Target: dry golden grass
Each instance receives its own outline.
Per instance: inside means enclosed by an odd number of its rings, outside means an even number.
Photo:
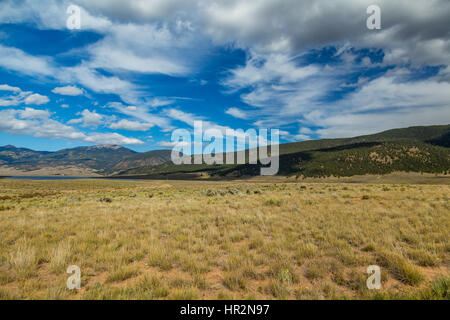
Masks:
[[[54,181],[34,181],[0,180],[0,299],[374,299],[449,299],[450,281],[450,210],[449,185],[379,185],[331,183],[161,182],[143,182],[94,180]],[[382,272],[382,290],[366,289],[366,267],[375,264],[380,265]],[[65,270],[70,264],[81,267],[81,290],[67,290]]]

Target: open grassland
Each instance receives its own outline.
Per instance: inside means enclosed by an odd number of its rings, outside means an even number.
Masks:
[[[0,180],[0,299],[374,299],[449,299],[450,281],[450,185],[418,185],[321,183],[173,182],[84,180],[68,181],[36,181]],[[382,290],[367,290],[366,285],[366,267],[375,264],[381,266]],[[68,290],[66,269],[70,264],[81,267],[81,290]]]

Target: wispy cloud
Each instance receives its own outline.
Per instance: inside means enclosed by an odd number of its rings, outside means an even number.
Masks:
[[[248,119],[248,116],[246,112],[240,109],[233,107],[226,109],[225,113],[230,115],[236,118],[243,119]]]
[[[137,121],[132,121],[125,119],[121,120],[117,122],[109,124],[109,128],[117,130],[122,129],[120,130],[137,131],[148,131],[150,128],[154,126],[153,124],[149,123],[145,123]]]

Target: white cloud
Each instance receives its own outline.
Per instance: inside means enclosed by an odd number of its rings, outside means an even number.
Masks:
[[[18,72],[26,75],[30,75],[58,80],[59,82],[72,83],[77,83],[98,93],[111,93],[119,95],[124,101],[137,102],[142,93],[137,92],[136,86],[130,82],[119,78],[118,76],[106,76],[101,74],[93,68],[83,64],[72,67],[63,67],[57,66],[53,60],[49,57],[35,57],[26,53],[19,49],[0,45],[0,66],[8,70]]]
[[[6,84],[2,84],[4,85],[0,85],[0,91],[10,91],[14,92],[18,93],[16,92],[21,92],[21,89],[17,87],[13,87]]]
[[[394,128],[399,128],[412,126],[441,125],[445,125],[450,124],[449,107],[444,106],[432,108],[423,107],[415,109],[414,112],[407,110],[394,110],[384,113],[353,114],[349,113],[344,113],[323,117],[323,119],[316,119],[315,123],[319,123],[325,128],[317,130],[317,134],[323,138],[349,137],[367,134],[371,134]]]
[[[93,69],[83,64],[74,67],[64,68],[60,70],[61,72],[58,78],[67,82],[76,82],[98,93],[112,93],[120,95],[125,101],[131,100],[135,100],[136,95],[136,87],[131,82],[123,80],[116,76],[105,76]]]
[[[155,125],[148,123],[144,123],[136,121],[132,121],[124,119],[121,120],[115,123],[109,124],[109,128],[117,130],[120,129],[132,131],[146,131]]]
[[[226,109],[225,113],[230,115],[236,118],[243,119],[248,119],[248,116],[244,110],[243,112],[243,110],[233,107]]]
[[[90,46],[88,50],[92,57],[89,65],[95,68],[102,68],[110,70],[121,69],[129,71],[144,73],[159,73],[171,75],[181,75],[186,74],[189,70],[188,64],[189,60],[184,59],[188,54],[189,48],[194,44],[188,42],[189,35],[185,34],[179,38],[168,29],[164,27],[159,27],[147,24],[143,25],[131,24],[118,24],[113,26],[107,36],[100,41]],[[192,42],[196,40],[191,37]]]
[[[28,135],[43,138],[74,140],[98,144],[113,144],[128,145],[143,144],[144,142],[138,139],[126,137],[116,133],[95,133],[86,134],[70,126],[65,125],[55,120],[49,118],[45,111],[39,110],[33,110],[31,107],[24,110],[19,110],[9,109],[0,111],[0,131],[18,135]]]
[[[84,141],[93,143],[98,144],[104,144],[127,145],[133,145],[144,144],[144,142],[140,140],[135,138],[131,138],[123,136],[117,133],[92,133],[84,139]]]
[[[357,63],[351,52],[344,48],[338,54],[342,62],[336,65],[319,68],[314,66],[315,71],[303,76],[291,76],[295,74],[306,74],[298,71],[307,68],[301,58],[296,60],[285,57],[284,61],[288,61],[289,68],[281,68],[269,73],[266,64],[272,64],[273,55],[267,55],[263,58],[249,58],[246,65],[232,71],[223,84],[232,90],[247,89],[240,97],[246,103],[259,109],[246,112],[249,119],[257,119],[255,125],[263,127],[277,127],[297,123],[299,119],[301,127],[298,134],[291,137],[298,140],[310,139],[312,133],[324,138],[352,136],[371,133],[395,127],[421,125],[421,118],[425,123],[432,124],[431,115],[437,124],[450,123],[450,82],[446,81],[447,70],[443,69],[437,76],[421,79],[416,77],[415,71],[408,68],[397,68],[373,78],[361,77],[349,85],[346,80],[348,76],[369,68],[364,61]],[[334,101],[329,100],[330,94],[342,88],[352,88],[351,92]],[[323,128],[313,132],[308,126]],[[371,123],[371,119],[379,121]],[[430,113],[427,117],[427,109]]]
[[[73,128],[62,124],[54,120],[47,118],[33,118],[29,119],[20,117],[23,111],[10,109],[8,110],[0,111],[0,129],[5,132],[8,132],[12,134],[25,134],[39,137],[61,139],[68,139],[83,140],[86,136]],[[33,112],[30,109],[24,114]]]
[[[5,0],[0,3],[0,21],[15,23],[28,22],[44,29],[52,28],[65,29],[67,16],[65,10],[71,2],[82,7],[82,28],[86,30],[92,29],[104,33],[107,37],[116,32],[115,27],[131,30],[137,26],[159,26],[161,30],[168,29],[171,34],[183,36],[172,38],[170,45],[160,46],[165,49],[177,48],[177,42],[194,32],[196,39],[207,38],[218,44],[232,44],[246,49],[251,48],[260,52],[279,52],[292,53],[319,47],[340,44],[348,42],[357,47],[377,47],[386,50],[386,60],[400,62],[411,61],[418,64],[427,63],[436,65],[443,64],[448,65],[450,60],[448,53],[450,42],[447,25],[450,9],[450,3],[446,0],[396,0],[378,0],[376,4],[380,6],[382,14],[382,29],[372,32],[366,28],[366,9],[374,0],[342,0],[338,2],[331,0],[268,0],[217,0],[211,1],[195,0],[191,1],[179,0],[138,0],[132,1],[100,0],[96,1],[84,0],[63,1],[43,0],[38,4],[33,0],[24,0],[20,6],[13,0]],[[132,68],[141,64],[137,58],[153,59],[158,52],[152,51],[153,55],[144,55],[136,49],[150,46],[153,40],[160,47],[159,37],[149,32],[152,41],[133,41],[144,37],[148,34],[135,34],[129,39],[137,47],[129,47],[133,53],[129,64],[119,60],[113,55],[105,58]],[[117,50],[122,53],[126,52],[124,45]],[[158,67],[151,63],[148,68],[153,70]],[[109,40],[102,47],[107,49]],[[177,66],[181,60],[175,59]],[[114,40],[110,43],[121,43]],[[131,31],[122,31],[126,34]]]
[[[17,97],[11,96],[9,97],[4,97],[0,98],[0,106],[15,106],[19,104],[20,104],[19,98],[18,100]]]
[[[252,53],[244,66],[231,70],[231,75],[222,83],[225,85],[232,88],[240,88],[246,86],[250,86],[262,83],[271,83],[275,81],[280,85],[292,83],[305,79],[319,73],[321,68],[311,65],[299,67],[289,55],[285,54],[277,54],[263,55]]]
[[[38,28],[45,29],[66,29],[66,21],[68,16],[66,12],[69,5],[79,1],[63,0],[59,1],[51,0],[42,0],[38,2],[31,0],[22,0],[19,5],[16,0],[3,0],[0,4],[0,20],[6,23],[21,23],[26,22],[35,24]],[[93,16],[82,7],[81,8],[81,14],[82,28],[85,30],[94,30],[99,32],[103,32],[111,26],[111,22],[107,18],[99,16]]]
[[[57,87],[52,90],[52,92],[58,94],[62,95],[75,96],[81,95],[85,92],[83,90],[75,86],[66,86],[64,87]]]
[[[97,126],[103,124],[103,122],[104,116],[95,112],[96,111],[89,111],[88,109],[84,109],[80,114],[82,117],[77,119],[73,119],[69,121],[68,120],[68,124],[80,124],[85,127],[92,126],[96,127]]]
[[[179,147],[190,145],[189,144],[185,142],[186,143],[174,141],[161,141],[156,144],[159,146],[169,148],[171,148],[175,147],[178,143]]]
[[[338,2],[331,0],[275,0],[271,1],[259,0],[250,1],[240,0],[190,1],[176,0],[137,0],[132,2],[114,1],[95,1],[79,0],[78,2],[95,16],[103,16],[116,23],[131,24],[148,23],[168,25],[176,31],[178,26],[190,26],[184,30],[196,29],[199,37],[206,36],[212,39],[215,43],[226,44],[232,43],[243,48],[252,48],[260,52],[280,52],[291,53],[329,45],[341,44],[347,42],[359,47],[377,47],[386,50],[386,60],[401,62],[410,61],[418,63],[448,64],[450,58],[448,54],[450,42],[447,25],[450,9],[450,3],[446,0],[423,1],[419,0],[379,0],[376,4],[380,6],[382,11],[382,29],[375,32],[366,29],[366,10],[369,5],[373,4],[373,0],[342,0]]]
[[[368,82],[359,89],[337,103],[332,107],[322,106],[317,110],[304,114],[304,124],[323,127],[315,132],[323,138],[344,137],[375,133],[380,131],[398,127],[405,127],[419,125],[450,124],[450,83],[441,81],[438,76],[420,80],[405,80],[397,75],[402,73],[392,73],[380,77]]]
[[[390,61],[410,61],[420,64],[424,62],[435,64],[449,64],[449,55],[450,37],[445,26],[450,12],[450,3],[445,0],[436,0],[425,2],[418,0],[379,0],[376,4],[380,6],[382,15],[382,29],[371,33],[365,26],[367,16],[366,8],[374,2],[370,0],[343,0],[338,2],[327,0],[310,0],[304,1],[288,0],[266,1],[260,0],[252,1],[232,0],[230,1],[216,1],[205,8],[206,15],[204,16],[206,32],[217,41],[224,43],[232,41],[244,47],[251,47],[261,52],[296,52],[324,46],[349,42],[356,47],[376,47],[384,49]]]
[[[307,134],[312,134],[313,132],[310,128],[306,127],[301,127],[299,131],[302,134],[309,135]]]
[[[39,105],[48,103],[50,101],[48,97],[38,94],[32,94],[27,97],[24,99],[25,104],[30,105],[30,104]]]
[[[167,117],[159,115],[152,113],[149,107],[145,105],[134,106],[128,106],[123,104],[119,102],[115,102],[107,104],[107,106],[122,114],[135,119],[149,124],[156,125],[163,129],[171,129],[170,121]]]
[[[161,98],[151,98],[153,99],[149,99],[147,102],[148,105],[155,108],[158,107],[169,105],[173,103],[175,101],[171,99]]]
[[[352,106],[352,111],[372,111],[399,108],[408,108],[411,110],[416,107],[427,107],[432,108],[436,106],[448,106],[450,109],[450,83],[446,82],[441,82],[436,78],[422,80],[408,81],[400,81],[397,77],[387,75],[373,80],[363,86],[348,98],[343,100],[340,104]]]
[[[194,121],[201,121],[202,126],[202,130],[211,130],[209,129],[220,131],[224,137],[228,136],[253,139],[253,137],[246,134],[244,130],[244,133],[237,129],[234,129],[228,126],[225,126],[209,121],[203,119],[205,118],[194,115],[194,114],[171,108],[167,112],[168,116],[174,119],[185,123],[194,128]],[[259,142],[261,144],[268,144],[267,140],[262,136],[258,136]]]
[[[27,107],[23,110],[19,111],[19,113],[18,113],[22,119],[46,119],[50,117],[50,113],[46,110],[40,110]]]
[[[167,115],[171,118],[185,123],[193,127],[194,125],[194,121],[199,120],[203,120],[203,118],[190,113],[187,113],[177,109],[171,108],[166,110]]]
[[[311,140],[311,139],[308,135],[302,134],[297,134],[299,135],[294,135],[293,138],[298,141],[302,141]]]
[[[41,76],[49,76],[54,75],[55,71],[50,62],[51,59],[43,57],[35,57],[24,52],[22,50],[10,47],[6,47],[0,44],[0,66],[8,70],[17,71],[21,73],[26,75]]]
[[[158,146],[168,148],[172,148],[176,146],[179,147],[187,147],[202,146],[202,148],[205,144],[204,143],[192,141],[191,143],[184,141],[161,141],[157,143]],[[187,153],[190,154],[190,152]]]
[[[179,19],[176,13],[186,14],[198,9],[197,1],[164,0],[136,0],[132,3],[115,0],[98,0],[94,2],[87,0],[78,0],[76,2],[92,11],[93,14],[101,15],[110,17],[113,21],[125,23],[132,22],[151,22],[162,19],[160,18]]]
[[[189,1],[175,0],[98,1],[76,0],[72,3],[83,5],[82,28],[103,33],[99,41],[82,49],[87,58],[79,65],[70,68],[58,66],[52,57],[33,56],[19,49],[0,45],[0,67],[27,75],[52,79],[64,84],[77,84],[99,93],[118,94],[125,104],[111,104],[115,111],[133,118],[133,122],[157,125],[168,131],[171,127],[169,118],[191,123],[197,116],[171,109],[155,114],[154,109],[172,103],[155,97],[125,78],[129,73],[159,73],[177,76],[193,73],[201,63],[211,43],[245,49],[249,57],[244,66],[232,69],[222,83],[229,91],[236,92],[242,89],[241,101],[258,108],[246,111],[231,107],[225,112],[236,117],[253,120],[255,125],[267,127],[280,126],[301,120],[304,125],[323,126],[316,133],[323,136],[360,133],[382,128],[389,123],[396,127],[400,124],[419,123],[419,116],[429,120],[432,114],[438,122],[448,122],[450,45],[448,18],[450,14],[450,2],[446,0],[380,0],[376,3],[382,8],[382,30],[370,31],[365,27],[366,9],[373,0],[305,0],[244,1],[240,0]],[[13,0],[5,0],[0,3],[0,21],[14,23],[33,23],[43,29],[65,29],[67,1],[44,0],[39,2],[25,0],[19,5]],[[402,80],[400,76],[391,74],[379,75],[374,79],[361,77],[353,83],[346,83],[345,75],[372,67],[367,57],[357,67],[350,48],[381,48],[385,55],[383,65],[399,64],[411,68],[433,65],[444,65],[437,77],[421,80]],[[319,66],[298,63],[299,55],[323,46],[336,46],[341,48],[337,55],[342,61],[341,66]],[[0,106],[18,105],[31,95],[8,88],[3,90],[13,92],[11,96],[0,98]],[[356,89],[336,103],[328,104],[326,98],[342,88]],[[350,120],[369,121],[377,119],[378,124],[352,124]],[[106,69],[111,75],[105,75],[96,68]],[[299,131],[304,137],[315,133]],[[399,119],[398,125],[388,119]]]
[[[0,91],[10,92],[12,94],[0,97],[0,106],[16,106],[24,103],[28,105],[32,104],[37,105],[45,104],[51,100],[46,96],[31,92],[32,91],[23,91],[18,87],[13,87],[6,84],[2,84],[4,85],[0,85]]]
[[[10,94],[0,98],[0,106],[15,106],[21,104],[26,97],[32,93],[30,92],[23,92],[20,88],[16,87],[13,87],[6,84],[4,84],[0,86],[0,91],[8,92]]]
[[[303,113],[316,109],[319,105],[319,100],[336,87],[336,78],[341,71],[334,69],[304,63],[301,58],[291,57],[285,54],[255,55],[251,54],[244,66],[238,67],[230,72],[228,77],[223,80],[222,84],[232,92],[246,89],[241,95],[242,102],[259,108],[255,110],[247,111],[245,115],[247,119],[257,119],[254,124],[260,127],[278,127],[282,125],[295,122],[297,117]],[[349,69],[353,70],[350,64]]]

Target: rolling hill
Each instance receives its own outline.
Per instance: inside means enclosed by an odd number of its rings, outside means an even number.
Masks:
[[[434,173],[450,173],[450,125],[443,126],[427,126],[388,130],[377,134],[347,138],[314,140],[290,143],[280,145],[280,167],[279,174],[309,177],[340,176],[348,176],[364,174],[386,174],[396,171]],[[176,166],[169,163],[165,163],[158,166],[148,166],[121,171],[121,175],[179,176],[183,174],[200,176],[205,174],[217,177],[234,177],[259,175],[260,165],[243,164],[239,165],[184,165]]]
[[[280,144],[280,165],[279,174],[309,177],[340,176],[348,176],[366,174],[385,174],[397,171],[433,173],[450,173],[450,125],[442,126],[427,126],[388,130],[377,134],[337,139],[326,139]],[[201,177],[228,178],[246,176],[259,175],[260,165],[243,164],[239,165],[174,165],[170,160],[171,150],[157,150],[141,153],[116,145],[105,145],[67,149],[54,152],[35,151],[9,145],[0,148],[0,175],[5,167],[26,172],[51,168],[64,175],[65,168],[75,168],[86,169],[99,175],[122,177],[160,178]]]

